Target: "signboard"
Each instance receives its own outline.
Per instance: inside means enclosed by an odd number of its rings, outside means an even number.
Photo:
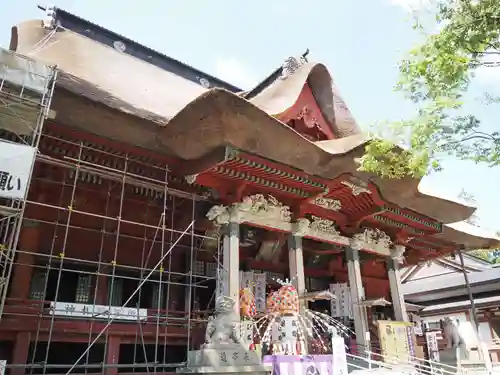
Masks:
[[[254,273],[254,286],[253,290],[255,298],[256,308],[257,312],[265,312],[266,308],[266,280],[267,276],[266,273]]]
[[[440,360],[439,356],[438,337],[437,339],[438,332],[426,332],[425,335],[427,347],[428,352],[429,360],[437,362]]]
[[[414,348],[413,341],[411,337],[411,327],[412,323],[405,322],[387,321],[379,320],[378,324],[380,345],[383,353],[385,362],[400,363],[408,363],[414,355]]]
[[[415,358],[416,356],[415,347],[414,332],[414,326],[411,324],[406,327],[408,342],[409,354],[411,358]]]
[[[27,191],[32,167],[35,157],[36,149],[32,147],[24,145],[0,141],[0,197],[12,199],[24,199]]]
[[[97,305],[60,302],[51,302],[51,315],[71,317],[105,319],[112,318],[116,320],[121,320],[134,321],[147,319],[147,309],[130,308],[117,306]]]
[[[331,300],[331,313],[332,317],[346,317],[351,318],[353,317],[352,304],[351,298],[350,289],[347,283],[338,283],[334,284],[330,284],[330,292],[337,297]]]
[[[265,312],[266,308],[266,285],[267,273],[257,273],[253,271],[240,271],[239,275],[240,281],[240,289],[247,288],[253,292],[255,300],[256,310],[258,312]],[[222,286],[218,289],[223,290]]]

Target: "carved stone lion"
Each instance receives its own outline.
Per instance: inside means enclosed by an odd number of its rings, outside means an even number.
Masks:
[[[218,344],[241,344],[240,331],[240,318],[234,309],[235,301],[231,298],[226,296],[222,296],[218,298],[215,311],[213,316],[209,318],[207,325],[205,336],[205,345]]]
[[[444,339],[445,337],[447,344],[447,348],[455,348],[459,347],[465,343],[459,331],[457,322],[452,319],[448,317],[442,321]]]

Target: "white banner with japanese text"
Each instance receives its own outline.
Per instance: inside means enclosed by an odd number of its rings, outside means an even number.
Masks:
[[[147,309],[130,308],[117,306],[97,305],[73,303],[61,302],[51,302],[51,315],[71,317],[84,318],[106,319],[111,318],[118,320],[125,320],[134,321],[147,319]]]
[[[32,166],[36,152],[35,148],[25,145],[0,141],[0,197],[12,199],[24,199],[28,186]]]
[[[265,312],[266,308],[266,291],[267,275],[264,271],[264,273],[254,273],[254,287],[253,292],[255,297],[256,309],[259,312]]]

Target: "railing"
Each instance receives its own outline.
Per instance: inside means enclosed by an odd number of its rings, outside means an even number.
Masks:
[[[188,327],[188,313],[185,311],[151,308],[147,310],[147,317],[141,318],[141,322],[147,326],[168,321],[168,326],[175,326],[182,328],[190,329],[204,326],[211,312],[207,311],[191,311],[190,316],[191,327]],[[25,318],[44,319],[50,319],[53,315],[54,309],[50,306],[54,301],[46,301],[25,299],[13,298],[7,298],[4,313],[5,317],[16,316]],[[84,321],[106,322],[107,318],[102,316],[92,316],[84,317],[61,315],[56,314],[55,319],[59,321],[63,320]],[[132,324],[137,322],[134,320],[121,320],[117,319],[114,323],[119,324]]]
[[[446,375],[467,374],[469,370],[459,366],[454,366],[439,362],[422,358],[408,356],[404,358],[392,356],[383,353],[381,349],[373,346],[368,350],[359,344],[350,348],[352,352],[347,354],[348,362],[351,370],[369,370],[377,368],[393,370],[399,373],[412,375],[419,374],[433,374]]]
[[[460,367],[453,366],[427,359],[415,357],[408,357],[406,361],[400,358],[383,354],[382,353],[366,352],[367,356],[372,360],[385,363],[390,364],[400,370],[405,370],[402,372],[406,372],[414,374],[415,372],[433,374],[454,374],[466,374],[468,371]]]

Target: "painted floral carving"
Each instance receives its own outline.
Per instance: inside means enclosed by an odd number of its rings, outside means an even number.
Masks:
[[[242,202],[233,204],[229,206],[216,205],[212,207],[206,215],[208,219],[213,221],[218,225],[228,224],[230,221],[239,222],[244,222],[249,215],[253,218],[260,218],[264,220],[269,220],[274,222],[287,223],[291,222],[292,215],[289,207],[282,204],[274,197],[270,195],[266,197],[261,194],[257,194],[243,198]]]
[[[371,194],[371,191],[368,189],[350,182],[346,181],[342,181],[341,183],[346,186],[350,188],[352,192],[352,195],[357,196],[363,193],[370,194]]]
[[[339,211],[342,207],[341,201],[333,199],[321,197],[319,197],[314,200],[314,204],[325,209],[335,211]]]
[[[310,229],[314,231],[324,233],[333,236],[338,236],[341,234],[336,230],[335,225],[333,221],[321,218],[316,216],[312,216],[312,222],[310,226]]]
[[[306,218],[300,218],[295,222],[295,226],[292,232],[294,236],[304,236],[308,234],[309,233],[309,229],[310,221]]]
[[[392,242],[391,238],[384,232],[378,229],[365,229],[364,232],[354,235],[351,240],[351,248],[359,250],[365,248],[374,250],[376,252],[389,255],[391,250]]]

